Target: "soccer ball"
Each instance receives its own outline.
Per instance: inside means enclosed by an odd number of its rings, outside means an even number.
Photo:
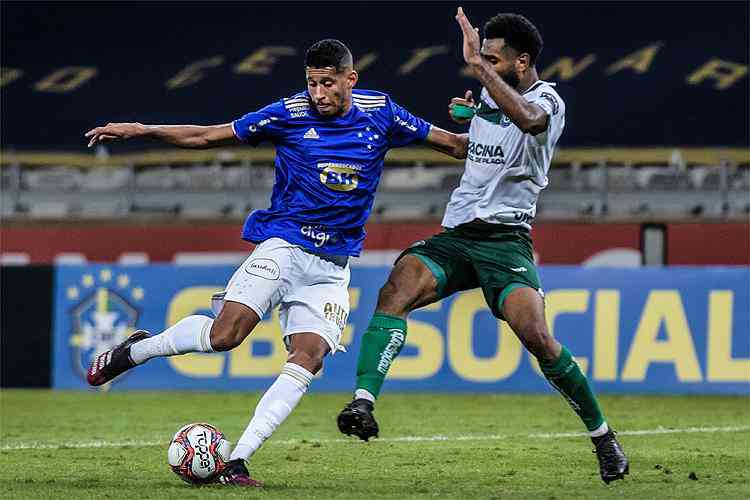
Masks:
[[[194,423],[181,427],[174,436],[168,448],[168,461],[173,471],[183,480],[191,484],[206,484],[211,482],[222,473],[230,457],[230,444],[221,432],[212,425],[204,423]]]

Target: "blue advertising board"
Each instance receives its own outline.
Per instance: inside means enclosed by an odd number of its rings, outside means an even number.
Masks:
[[[744,267],[637,269],[595,269],[549,266],[540,269],[545,288],[547,319],[554,336],[567,345],[597,390],[604,393],[699,393],[750,394],[750,268]],[[86,389],[85,372],[94,355],[118,342],[137,327],[157,333],[189,314],[209,314],[210,294],[221,290],[235,269],[225,266],[178,266],[166,264],[139,266],[95,265],[57,267],[55,288],[53,388]],[[391,369],[385,391],[486,392],[542,392],[550,390],[532,357],[526,353],[508,326],[492,317],[479,290],[463,292],[411,314],[406,347]],[[238,391],[264,390],[275,378],[286,358],[276,311],[267,316],[241,346],[227,353],[193,354],[152,360],[115,381],[106,389]],[[359,341],[374,309],[379,288],[391,270],[386,267],[358,267],[353,270],[350,290],[352,311],[342,341],[348,351],[328,358],[323,371],[312,384],[315,391],[348,391],[353,389]]]

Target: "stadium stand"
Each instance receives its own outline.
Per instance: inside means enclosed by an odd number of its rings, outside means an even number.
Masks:
[[[272,149],[239,148],[219,151],[164,151],[136,141],[85,152],[84,131],[107,121],[222,123],[303,88],[298,72],[312,33],[289,34],[288,27],[302,25],[316,14],[314,7],[300,4],[293,9],[255,11],[239,4],[224,4],[214,13],[190,3],[179,10],[156,3],[120,7],[36,2],[4,13],[3,34],[25,49],[19,52],[2,47],[2,196],[0,214],[5,220],[138,218],[241,219],[250,209],[266,207],[274,179]],[[746,219],[750,210],[750,166],[747,99],[748,92],[745,9],[741,4],[717,3],[709,10],[696,5],[682,6],[680,25],[662,21],[674,17],[670,4],[653,4],[646,18],[624,3],[588,11],[586,33],[573,33],[559,20],[571,15],[567,5],[525,4],[522,11],[544,29],[545,47],[537,66],[542,78],[554,82],[567,104],[567,124],[539,208],[538,219],[582,220],[605,216],[609,219]],[[461,55],[451,7],[431,9],[429,23],[408,23],[408,35],[386,40],[357,25],[337,26],[336,36],[351,44],[356,61],[361,59],[359,87],[383,89],[409,110],[444,128],[462,129],[448,119],[444,108],[449,98],[477,85],[461,73]],[[393,151],[386,166],[372,220],[439,219],[451,191],[460,181],[460,165],[432,152],[417,150]],[[127,50],[117,51],[117,70],[108,51],[89,46],[86,61],[62,58],[59,63],[50,63],[48,38],[38,36],[51,14],[71,28],[54,41],[60,54],[75,54],[93,38],[129,38]],[[163,37],[163,23],[190,26],[196,18],[204,19],[202,35],[226,50],[209,61],[201,39]],[[367,17],[369,27],[394,22],[389,9],[370,9],[365,4],[346,7],[353,18]],[[486,19],[497,7],[485,3],[470,6],[475,19]],[[689,36],[713,24],[723,26],[722,35]],[[401,20],[424,15],[417,6],[404,4]],[[238,26],[254,26],[237,37],[225,28],[229,19]],[[133,40],[127,27],[138,24],[140,36]],[[96,26],[81,24],[92,17],[102,20]],[[640,26],[635,38],[630,27]],[[150,40],[161,40],[155,50]]]
[[[138,156],[104,154],[105,162],[88,156],[16,154],[4,156],[2,170],[2,215],[6,218],[39,219],[101,219],[125,216],[198,218],[202,219],[243,218],[250,209],[265,206],[274,181],[272,150],[236,151],[196,153],[194,162],[183,152],[150,153]],[[696,217],[733,219],[746,217],[750,211],[750,170],[745,149],[680,150],[629,151],[634,161],[623,160],[623,154],[599,150],[599,161],[591,161],[592,150],[562,150],[549,173],[549,188],[542,194],[538,217],[547,219],[577,219],[588,216],[605,216],[616,218],[662,217],[670,220]],[[462,170],[459,162],[449,162],[431,151],[412,149],[393,155],[384,171],[373,215],[373,220],[438,220],[453,188],[458,184]],[[153,156],[161,156],[161,162],[152,163]]]

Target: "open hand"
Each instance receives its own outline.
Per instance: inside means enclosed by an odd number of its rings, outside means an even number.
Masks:
[[[97,127],[85,133],[85,137],[90,138],[88,145],[89,148],[101,143],[126,140],[139,135],[144,126],[139,123],[109,123],[105,126],[101,127]]]
[[[458,7],[456,19],[463,33],[463,55],[467,64],[472,65],[476,65],[482,63],[482,58],[480,52],[480,39],[478,31],[478,28],[474,28],[464,13],[462,7]]]

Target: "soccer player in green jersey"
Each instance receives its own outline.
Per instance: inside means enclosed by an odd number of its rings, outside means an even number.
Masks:
[[[454,98],[450,106],[451,116],[458,122],[471,121],[465,171],[447,206],[442,223],[444,231],[407,249],[397,260],[387,282],[380,290],[376,311],[362,339],[357,368],[357,387],[353,399],[338,416],[338,427],[344,434],[354,434],[366,441],[380,431],[373,415],[374,404],[391,363],[401,351],[407,335],[406,317],[411,311],[462,290],[481,288],[492,314],[508,323],[526,348],[537,358],[543,374],[554,388],[561,393],[586,426],[596,449],[602,479],[607,483],[628,474],[629,462],[601,410],[589,382],[568,350],[550,335],[545,319],[543,292],[533,259],[530,232],[539,194],[548,184],[547,174],[556,145],[565,125],[565,105],[552,84],[539,79],[534,65],[542,47],[542,38],[535,26],[524,17],[516,14],[498,14],[484,25],[484,40],[481,46],[478,32],[459,8],[456,18],[462,30],[464,59],[483,87],[479,102],[475,104],[469,91],[463,99]]]

